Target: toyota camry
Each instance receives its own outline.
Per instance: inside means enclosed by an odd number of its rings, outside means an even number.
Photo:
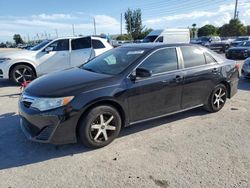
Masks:
[[[110,143],[116,138],[123,127],[198,107],[202,107],[211,112],[217,112],[222,109],[227,99],[233,97],[237,91],[239,68],[235,61],[229,60],[203,47],[190,44],[128,44],[109,51],[93,59],[81,66],[43,76],[31,82],[21,95],[19,102],[19,110],[22,130],[29,139],[38,142],[57,144],[73,143],[79,140],[87,147],[96,148],[103,147]]]

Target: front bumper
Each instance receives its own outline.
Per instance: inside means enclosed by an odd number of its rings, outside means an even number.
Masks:
[[[44,143],[59,144],[73,143],[77,142],[76,134],[77,118],[73,115],[64,107],[59,108],[45,112],[41,112],[38,110],[26,107],[23,102],[19,102],[19,108],[20,122],[21,128],[28,139],[32,141]]]
[[[0,78],[7,79],[9,78],[9,74],[8,76],[9,71],[9,67],[7,63],[6,62],[2,62],[1,64],[0,62]]]

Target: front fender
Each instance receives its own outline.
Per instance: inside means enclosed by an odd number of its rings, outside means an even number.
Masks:
[[[26,59],[19,59],[15,60],[11,60],[9,61],[7,67],[6,65],[6,69],[5,69],[9,77],[10,72],[13,66],[14,67],[16,65],[24,63],[31,65],[36,71],[37,73],[36,66],[37,68],[37,63],[34,62],[30,60]]]

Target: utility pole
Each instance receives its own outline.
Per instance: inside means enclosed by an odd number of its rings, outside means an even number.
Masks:
[[[237,11],[236,18],[237,20],[239,17],[239,11]]]
[[[94,35],[96,35],[96,26],[95,17],[93,18],[94,28]]]
[[[236,0],[235,3],[235,8],[234,15],[234,19],[238,18],[237,17],[237,10],[238,4],[238,0]]]
[[[121,18],[120,25],[121,23],[120,28],[120,33],[122,36],[122,12],[121,14]]]
[[[73,36],[75,36],[74,24],[72,24],[72,28]]]
[[[57,29],[55,29],[56,35],[57,39],[58,37],[58,33]]]
[[[129,13],[129,30],[131,36],[131,15]]]

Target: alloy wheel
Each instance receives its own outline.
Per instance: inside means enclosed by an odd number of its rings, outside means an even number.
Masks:
[[[222,108],[222,107],[225,103],[227,95],[226,97],[226,90],[225,92],[224,88],[218,88],[216,92],[214,93],[213,102],[214,107],[218,109]]]
[[[92,139],[96,142],[104,142],[108,141],[110,137],[114,134],[117,128],[116,127],[114,124],[114,116],[111,114],[100,114],[92,123],[90,127],[91,127],[91,134],[90,132]]]
[[[14,74],[14,78],[17,83],[22,83],[26,81],[31,81],[33,77],[32,73],[29,69],[25,68],[22,68],[15,70]]]

